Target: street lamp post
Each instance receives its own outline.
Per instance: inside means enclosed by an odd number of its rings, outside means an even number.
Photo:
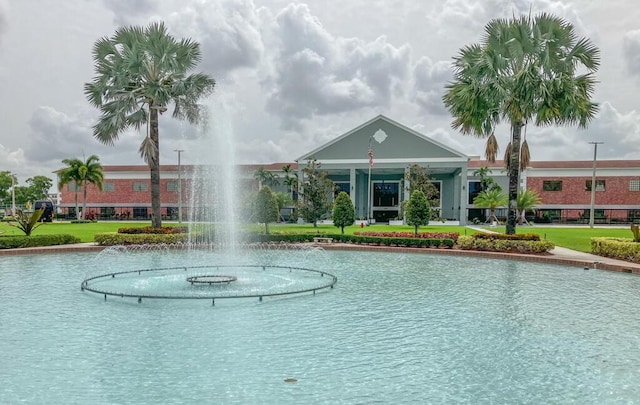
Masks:
[[[599,144],[603,144],[603,142],[595,142],[588,142],[594,145],[593,170],[592,176],[591,189],[590,213],[589,224],[590,228],[594,228],[595,199],[596,185],[596,170],[597,152],[597,148]]]
[[[11,174],[12,186],[12,213],[11,211],[12,216],[15,216],[16,214],[15,195],[15,178],[13,174]]]
[[[173,151],[175,151],[178,155],[178,211],[178,217],[179,223],[182,223],[183,214],[182,213],[182,194],[181,171],[181,153],[185,150],[177,149]]]

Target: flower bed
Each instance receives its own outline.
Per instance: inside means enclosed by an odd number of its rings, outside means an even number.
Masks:
[[[456,242],[459,236],[459,232],[422,232],[417,234],[417,236],[412,232],[354,232],[354,235],[361,236],[385,237],[398,238],[413,238],[436,239],[450,239]]]

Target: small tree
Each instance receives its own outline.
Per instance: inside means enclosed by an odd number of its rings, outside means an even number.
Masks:
[[[520,189],[517,198],[517,207],[519,214],[518,216],[519,218],[518,224],[521,225],[525,222],[527,222],[525,216],[527,210],[533,210],[536,206],[540,204],[542,200],[535,190],[527,189]]]
[[[317,222],[320,218],[331,210],[332,206],[329,199],[335,188],[335,184],[327,177],[327,173],[319,170],[320,164],[314,159],[308,161],[307,165],[303,170],[302,190],[299,192],[300,196],[298,203],[299,212],[301,217],[307,222],[312,223],[314,227],[317,227]]]
[[[334,226],[341,228],[341,233],[344,234],[344,227],[353,225],[355,222],[355,208],[351,199],[346,192],[342,191],[338,195],[334,201],[333,214],[333,220]]]
[[[38,227],[43,224],[38,222],[45,210],[44,206],[40,209],[36,210],[30,214],[26,213],[19,209],[16,209],[16,212],[13,214],[17,224],[11,223],[11,221],[8,225],[15,227],[19,229],[24,232],[26,236],[30,236],[33,231]]]
[[[414,235],[417,235],[420,226],[425,226],[429,224],[429,219],[431,214],[429,205],[425,194],[420,190],[414,190],[406,206],[406,218],[407,224],[414,226]]]
[[[473,201],[474,205],[481,208],[488,208],[490,211],[489,221],[494,220],[497,222],[499,222],[495,214],[496,209],[502,206],[506,206],[509,202],[508,197],[506,193],[500,189],[495,188],[480,192]]]
[[[265,233],[269,235],[269,230],[268,223],[277,221],[279,215],[278,204],[276,198],[269,187],[267,186],[261,188],[256,197],[255,208],[257,221],[265,224]]]

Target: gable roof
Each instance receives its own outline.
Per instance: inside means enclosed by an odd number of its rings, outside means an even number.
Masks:
[[[296,161],[306,160],[314,158],[321,161],[330,160],[359,159],[366,159],[369,146],[371,143],[375,159],[416,159],[435,158],[468,159],[468,156],[382,115],[378,116],[343,134],[323,145],[299,157]],[[382,143],[378,143],[372,137],[380,129],[388,136]]]

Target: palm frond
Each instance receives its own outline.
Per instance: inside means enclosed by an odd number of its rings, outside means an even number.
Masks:
[[[487,139],[485,150],[485,156],[488,162],[495,163],[496,157],[499,150],[499,146],[496,138],[494,132],[492,132]]]
[[[150,137],[145,137],[139,148],[139,153],[145,162],[151,167],[156,163],[156,159],[158,155],[158,150],[156,145]]]
[[[511,142],[509,142],[505,150],[504,156],[503,159],[506,171],[507,170],[509,170],[511,151]]]
[[[520,155],[520,170],[523,171],[530,165],[530,153],[527,141],[525,139],[521,146]]]

